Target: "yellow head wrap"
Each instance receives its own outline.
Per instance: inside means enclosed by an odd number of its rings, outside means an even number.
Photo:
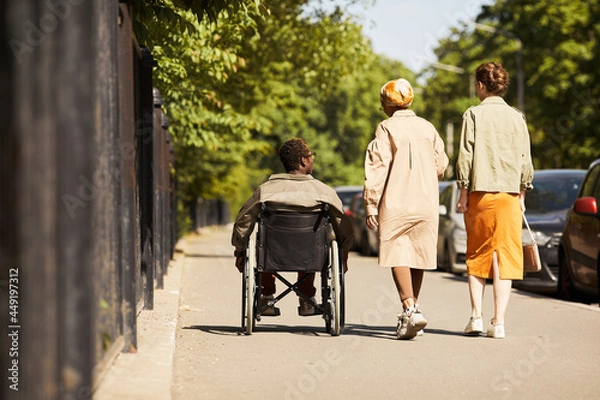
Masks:
[[[414,95],[413,90],[409,82],[405,79],[399,79],[390,81],[383,85],[380,92],[380,99],[383,104],[391,106],[398,106],[404,108],[409,107],[412,103]]]

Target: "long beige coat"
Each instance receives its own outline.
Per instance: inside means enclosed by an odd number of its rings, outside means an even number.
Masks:
[[[439,211],[439,194],[438,181],[443,175],[449,161],[444,149],[444,143],[433,125],[410,110],[398,110],[388,119],[380,123],[376,130],[375,139],[370,142],[366,151],[365,170],[364,201],[368,215],[378,215],[380,247],[379,252],[379,265],[386,267],[405,266],[420,269],[435,269]]]

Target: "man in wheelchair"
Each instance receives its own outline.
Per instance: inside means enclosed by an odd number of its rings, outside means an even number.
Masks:
[[[261,184],[241,208],[233,225],[232,244],[235,248],[234,254],[236,258],[235,265],[243,273],[246,241],[261,211],[261,205],[266,203],[275,204],[280,211],[292,211],[300,209],[321,209],[324,204],[329,204],[328,211],[336,232],[336,238],[340,244],[343,251],[343,262],[344,272],[347,268],[347,258],[352,238],[352,229],[351,222],[348,217],[344,215],[342,203],[335,190],[312,176],[314,161],[316,153],[312,152],[303,139],[293,138],[285,142],[280,148],[279,157],[287,173],[272,174],[267,181]],[[262,284],[260,304],[264,305],[273,300],[276,291],[275,284],[275,276],[270,273],[262,273]],[[314,273],[298,272],[298,279],[300,283],[297,289],[304,295],[315,303]],[[299,296],[299,312],[301,316],[315,315],[314,305]],[[279,315],[279,310],[274,307],[269,307],[261,315]]]

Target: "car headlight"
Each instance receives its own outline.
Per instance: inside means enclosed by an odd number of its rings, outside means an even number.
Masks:
[[[538,231],[532,231],[532,233],[536,243],[541,247],[541,246],[545,246],[550,242],[551,238],[551,236],[545,234],[545,233]],[[531,242],[531,238],[529,233],[527,229],[523,229],[522,232],[522,242],[526,244],[530,244]]]
[[[452,235],[454,242],[462,243],[466,243],[467,237],[466,232],[464,229],[458,228],[452,232]]]

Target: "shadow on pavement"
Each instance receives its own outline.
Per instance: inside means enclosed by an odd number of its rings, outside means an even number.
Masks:
[[[395,327],[390,325],[382,326],[378,326],[359,324],[346,324],[341,334],[343,336],[355,336],[397,340],[396,337]],[[325,336],[329,338],[330,334],[325,331],[324,327],[307,326],[305,325],[296,326],[273,324],[262,324],[256,326],[253,332],[257,334],[264,333],[286,333],[319,337]],[[245,336],[239,326],[207,325],[191,325],[181,329],[192,329],[215,335],[226,335]],[[439,329],[429,329],[425,328],[425,335],[433,334],[437,335],[456,336],[467,337],[462,332]]]
[[[304,326],[306,325],[299,326],[268,324],[263,324],[255,326],[253,333],[288,333],[304,335],[318,336],[325,335],[330,336],[325,331],[324,327],[318,328],[314,326]],[[181,329],[190,329],[199,330],[203,332],[218,335],[233,335],[246,336],[244,335],[240,326],[222,326],[214,325],[216,326],[202,325],[194,325],[185,327]]]
[[[186,257],[191,258],[227,258],[232,259],[232,263],[233,261],[233,257],[229,254],[212,254],[206,253],[202,252],[204,253],[186,253]]]

